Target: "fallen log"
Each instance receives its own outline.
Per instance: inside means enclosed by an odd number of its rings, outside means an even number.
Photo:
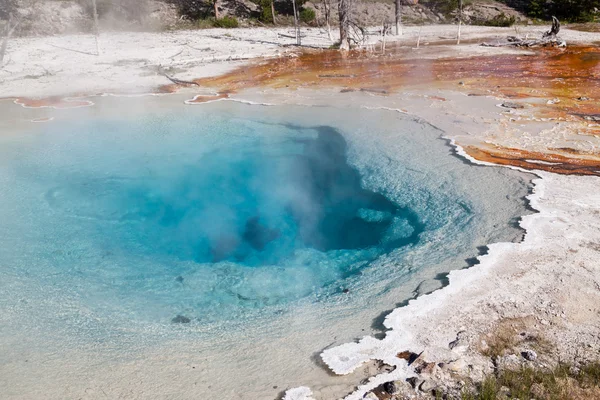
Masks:
[[[163,75],[165,77],[173,83],[179,85],[191,85],[200,86],[199,84],[193,81],[190,81],[182,80],[169,76],[162,68],[162,66],[159,66],[158,69],[159,74]]]
[[[480,45],[487,47],[522,47],[526,48],[543,47],[566,47],[567,45],[565,41],[557,36],[560,30],[561,25],[559,21],[556,17],[552,17],[553,19],[552,28],[543,34],[541,39],[529,39],[528,37],[522,38],[514,36],[508,36],[505,40],[491,43],[486,41]]]

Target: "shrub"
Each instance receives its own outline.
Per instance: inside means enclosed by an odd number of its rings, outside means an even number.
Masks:
[[[190,0],[166,0],[166,2],[173,5],[177,8],[178,14],[188,20],[193,21],[200,19],[204,19],[208,17],[213,14],[213,5],[210,1]]]
[[[259,20],[264,23],[273,23],[273,17],[271,9],[271,2],[274,0],[261,0],[257,2],[259,3],[258,4],[261,8],[260,17],[259,15]]]
[[[306,23],[310,23],[314,21],[316,17],[315,11],[311,8],[303,8],[300,12],[300,21]]]
[[[453,13],[458,10],[459,4],[459,0],[422,0],[420,3],[432,9],[445,15],[445,16],[449,16]],[[472,0],[463,0],[463,8],[472,5]]]
[[[239,25],[238,21],[235,17],[225,16],[223,18],[215,19],[213,23],[214,27],[221,28],[237,28]]]
[[[507,16],[503,13],[499,14],[501,15],[497,15],[492,19],[484,21],[483,25],[487,26],[502,27],[508,27],[512,26],[516,23],[516,19],[515,16]]]

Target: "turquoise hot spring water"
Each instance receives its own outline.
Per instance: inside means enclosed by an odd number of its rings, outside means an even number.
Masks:
[[[320,399],[344,395],[357,379],[330,376],[317,355],[323,348],[371,334],[382,334],[381,315],[406,300],[440,287],[447,271],[472,265],[490,242],[519,240],[518,218],[527,212],[524,197],[529,191],[530,176],[509,169],[475,166],[460,158],[432,125],[393,111],[343,107],[257,106],[225,101],[190,107],[160,98],[128,99],[100,98],[95,108],[54,111],[55,121],[35,125],[26,121],[36,112],[3,103],[3,111],[14,124],[3,124],[0,141],[0,386],[6,398],[105,398],[159,398],[275,399],[288,387],[311,383]]]

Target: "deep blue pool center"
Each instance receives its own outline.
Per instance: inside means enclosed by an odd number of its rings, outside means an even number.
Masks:
[[[101,120],[52,136],[52,145],[40,143],[39,151],[52,156],[47,161],[37,160],[34,151],[29,161],[25,160],[22,174],[48,188],[43,197],[49,212],[39,218],[60,229],[47,239],[63,243],[54,267],[63,273],[75,268],[82,285],[88,286],[84,295],[116,296],[122,300],[117,306],[125,313],[128,307],[152,307],[162,315],[177,313],[177,309],[199,310],[206,319],[240,308],[258,308],[285,303],[308,296],[326,296],[344,289],[344,280],[359,273],[373,261],[395,249],[417,243],[424,226],[415,212],[394,202],[382,194],[365,188],[365,176],[349,163],[348,144],[340,132],[328,126],[304,127],[283,124],[276,126],[251,122],[250,126],[237,122],[230,127],[222,118],[199,132],[192,125],[185,127],[165,126],[163,130],[133,123],[123,125]],[[84,260],[63,257],[83,253]]]
[[[324,253],[332,251],[360,251],[364,253],[363,259],[369,259],[391,249],[417,241],[421,228],[417,216],[409,210],[398,206],[381,194],[363,189],[359,172],[348,164],[346,142],[339,132],[328,126],[308,130],[318,134],[305,137],[291,137],[276,143],[263,143],[259,140],[243,147],[225,147],[200,156],[194,164],[187,165],[175,176],[153,178],[149,176],[133,181],[122,180],[118,183],[115,179],[82,183],[82,190],[93,194],[94,201],[115,203],[101,206],[115,211],[105,217],[124,223],[136,222],[135,227],[124,232],[128,239],[119,243],[130,243],[132,237],[148,250],[199,263],[231,262],[248,267],[294,263],[294,253],[301,249],[312,249]],[[110,193],[109,200],[98,193]]]

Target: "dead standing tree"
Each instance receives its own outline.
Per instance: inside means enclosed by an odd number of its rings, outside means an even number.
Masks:
[[[348,51],[350,48],[349,30],[350,26],[350,15],[352,0],[339,0],[338,10],[339,14],[340,36],[340,50]]]
[[[271,13],[272,15],[273,25],[277,25],[276,18],[276,14],[275,10],[274,3],[275,0],[271,0],[270,3]]]
[[[460,44],[461,36],[462,18],[463,6],[463,0],[459,0],[458,5],[458,24],[457,41],[457,45],[459,45]]]
[[[402,35],[402,0],[395,0],[395,21],[396,35],[398,36]]]
[[[294,15],[294,26],[295,30],[296,44],[301,47],[301,34],[299,25],[298,16],[296,5],[296,0],[292,0],[293,11]]]
[[[97,5],[96,0],[92,0],[93,12],[94,26],[94,30],[96,49],[96,55],[100,56],[99,39],[99,27],[98,16]]]
[[[331,5],[330,0],[323,0],[322,2],[324,9],[324,17],[328,35],[330,41],[333,42],[333,38],[331,30]]]
[[[220,19],[220,16],[218,6],[218,0],[213,0],[213,5],[214,9],[215,19]]]
[[[21,22],[19,21],[14,22],[14,18],[11,14],[7,23],[6,24],[3,34],[3,38],[2,43],[0,46],[0,67],[4,66],[4,59],[9,40],[12,35]]]

